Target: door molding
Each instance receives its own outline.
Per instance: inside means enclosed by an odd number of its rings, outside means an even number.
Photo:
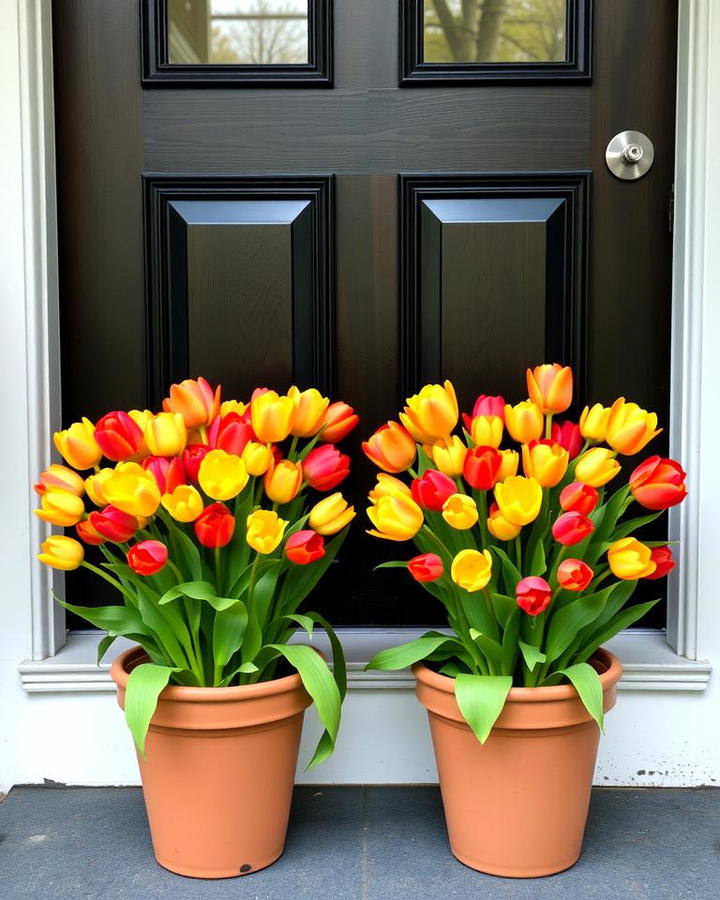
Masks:
[[[701,353],[704,312],[710,308],[714,286],[718,281],[720,262],[704,248],[720,239],[720,222],[708,199],[709,190],[718,191],[718,180],[708,163],[720,150],[720,97],[708,91],[715,64],[708,50],[713,39],[716,57],[720,49],[720,30],[717,24],[711,38],[710,0],[680,0],[676,174],[676,207],[673,294],[673,345],[671,423],[671,453],[680,454],[689,467],[690,501],[671,516],[671,536],[682,541],[679,574],[672,580],[669,602],[668,640],[680,655],[692,660],[698,656],[699,608],[715,599],[701,590],[708,585],[714,556],[702,553],[701,538],[711,502],[720,500],[720,486],[707,475],[713,464],[702,425],[713,412],[711,390],[702,390],[703,379],[716,374],[712,359]],[[40,0],[17,0],[17,30],[6,29],[0,41],[13,59],[20,44],[18,117],[22,158],[22,195],[9,203],[9,219],[23,223],[24,256],[12,261],[25,287],[24,299],[26,376],[23,398],[28,414],[28,430],[22,441],[24,460],[22,469],[35,473],[50,461],[49,434],[60,420],[57,266],[51,24],[49,5]],[[29,622],[28,647],[34,661],[52,657],[63,644],[64,612],[49,599],[49,574],[35,559],[40,529],[26,508],[26,495],[23,507],[13,511],[14,520],[29,524],[19,537],[33,587],[24,601],[33,610]],[[8,384],[17,381],[16,371],[2,372]],[[701,447],[705,451],[702,468],[698,461]],[[716,491],[708,497],[707,484]],[[701,503],[701,486],[706,495]]]

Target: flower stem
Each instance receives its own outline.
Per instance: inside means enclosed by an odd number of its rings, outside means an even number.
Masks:
[[[520,534],[518,534],[515,538],[516,564],[519,572],[522,576],[522,544]]]

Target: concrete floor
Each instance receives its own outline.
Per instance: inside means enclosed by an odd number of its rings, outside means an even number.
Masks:
[[[23,788],[14,788],[0,806],[0,899],[71,900],[110,898],[114,900],[233,898],[252,900],[407,900],[411,898],[525,898],[539,900],[546,898],[649,900],[718,900],[720,896],[720,790],[621,790],[599,789],[594,792],[582,859],[573,869],[550,878],[528,881],[500,879],[476,873],[456,861],[449,852],[437,788],[359,787],[297,788],[285,854],[274,866],[247,877],[213,882],[182,878],[159,868],[152,855],[141,793],[136,788]]]

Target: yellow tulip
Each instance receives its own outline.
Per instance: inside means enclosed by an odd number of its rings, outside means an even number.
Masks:
[[[293,402],[294,407],[290,432],[293,436],[310,437],[316,434],[321,429],[329,402],[329,398],[323,397],[317,389],[311,388],[301,392],[296,386],[292,386],[287,393]]]
[[[137,517],[148,517],[154,514],[160,504],[161,497],[159,488],[155,479],[151,472],[144,469],[136,462],[123,462],[118,464],[108,477],[102,482],[102,492],[107,502],[124,512]]]
[[[410,487],[400,480],[391,475],[384,473],[377,474],[377,482],[375,486],[368,495],[368,499],[373,503],[383,496],[387,496],[402,495],[410,497],[411,493]]]
[[[577,461],[574,473],[575,480],[582,482],[595,488],[599,487],[607,483],[620,472],[620,466],[611,450],[601,447],[593,447],[581,455]]]
[[[510,449],[500,450],[502,456],[501,465],[497,479],[498,483],[508,478],[517,474],[519,462],[519,455],[517,451]]]
[[[609,407],[604,407],[598,403],[590,407],[586,406],[583,411],[579,421],[579,425],[582,436],[587,440],[593,443],[599,443],[605,440],[607,431],[608,419],[611,411]]]
[[[513,406],[509,404],[505,404],[505,425],[512,438],[519,443],[524,444],[541,438],[543,432],[544,422],[542,409],[530,400],[525,400]]]
[[[268,469],[264,477],[264,487],[266,495],[275,503],[284,504],[289,502],[296,497],[303,483],[303,469],[301,463],[284,459],[272,468]]]
[[[83,478],[75,471],[65,466],[58,464],[51,464],[48,468],[41,473],[38,483],[34,485],[34,489],[40,496],[50,489],[59,489],[68,491],[80,497],[85,493],[85,486]]]
[[[236,400],[226,400],[221,403],[220,410],[221,419],[232,412],[237,414],[242,417],[245,413],[249,405]]]
[[[509,522],[502,514],[497,504],[493,503],[491,506],[488,518],[486,523],[489,531],[497,540],[508,541],[513,539],[521,532],[522,526]]]
[[[424,450],[439,471],[446,475],[453,477],[462,474],[465,460],[468,449],[459,437],[455,435],[438,440],[431,445],[425,445]]]
[[[249,477],[245,463],[241,457],[226,452],[220,449],[216,449],[208,452],[201,462],[198,473],[198,480],[203,491],[214,500],[228,500],[237,496],[245,488]]]
[[[41,508],[34,510],[36,516],[42,520],[51,524],[63,527],[67,527],[77,524],[82,518],[85,512],[83,500],[75,494],[58,488],[52,488],[44,493],[41,498]]]
[[[366,512],[375,528],[367,532],[374,536],[396,541],[403,541],[412,539],[422,526],[424,519],[422,510],[411,497],[399,494],[391,496],[387,495],[379,498]]]
[[[173,492],[162,494],[162,505],[176,521],[187,523],[195,521],[202,512],[204,507],[202,497],[194,486],[182,484],[177,486]]]
[[[524,445],[522,447],[523,469],[526,476],[536,478],[542,487],[554,487],[561,481],[565,474],[569,463],[569,455],[567,450],[555,442],[543,440]]]
[[[295,404],[290,396],[280,396],[274,391],[267,391],[254,397],[251,402],[251,421],[252,427],[259,441],[265,443],[276,443],[285,439],[290,432]]]
[[[43,563],[53,568],[65,571],[70,571],[78,568],[84,559],[84,548],[76,539],[61,535],[51,535],[41,545],[42,553],[37,555],[37,559]]]
[[[57,432],[53,435],[55,447],[69,465],[78,470],[85,470],[97,465],[102,456],[102,452],[94,437],[94,425],[90,420],[84,417],[81,422],[73,423],[68,429]]]
[[[262,554],[268,554],[274,551],[281,541],[288,522],[279,518],[276,512],[262,509],[257,509],[247,517],[247,531],[246,540],[251,548]]]
[[[147,447],[152,455],[167,457],[181,455],[187,444],[187,427],[182,414],[171,412],[163,412],[154,416],[148,423],[145,430],[145,440]]]
[[[542,502],[542,487],[534,477],[512,476],[497,484],[494,489],[495,499],[503,517],[512,524],[523,526],[535,520],[539,513]]]
[[[641,408],[635,403],[628,403],[622,398],[618,398],[611,408],[607,425],[606,441],[615,450],[625,455],[633,455],[643,449],[650,440],[660,433],[661,429],[657,429],[657,415]]]
[[[656,568],[656,564],[652,559],[652,549],[631,536],[615,541],[609,548],[607,554],[609,566],[613,574],[620,579],[633,580],[645,577],[652,574]]]
[[[565,411],[570,405],[572,401],[573,381],[572,371],[570,367],[564,367],[556,363],[537,366],[533,370],[527,369],[527,385],[530,399],[539,407],[544,414],[555,414]]]
[[[453,386],[450,381],[445,381],[444,385],[432,384],[424,386],[419,393],[408,398],[404,411],[400,416],[401,422],[418,443],[430,444],[449,435],[456,427],[459,413],[457,399]]]
[[[309,526],[318,533],[325,536],[332,535],[343,529],[356,515],[354,507],[349,505],[340,492],[336,492],[322,499],[311,509],[308,522]]]
[[[264,475],[267,470],[273,465],[273,455],[270,445],[249,441],[245,446],[242,452],[241,457],[245,463],[248,473],[253,476],[257,476]]]
[[[451,567],[451,577],[454,583],[468,592],[476,592],[486,587],[490,580],[492,572],[492,557],[488,550],[481,551],[470,549],[460,551],[454,558]]]
[[[475,446],[487,446],[495,448],[499,448],[503,436],[504,422],[501,417],[492,415],[479,415],[472,419],[471,426],[471,436]]]
[[[457,493],[450,496],[444,503],[442,509],[442,516],[445,521],[454,528],[458,530],[466,530],[471,528],[478,520],[478,512],[477,507],[473,498],[465,494]]]
[[[96,473],[86,478],[84,483],[86,492],[94,504],[100,507],[107,505],[108,501],[104,495],[103,486],[108,477],[112,475],[115,470],[111,468],[102,468]]]

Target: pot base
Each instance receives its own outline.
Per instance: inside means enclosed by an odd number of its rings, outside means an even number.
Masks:
[[[244,863],[231,870],[226,868],[211,868],[187,867],[168,860],[163,860],[158,854],[154,854],[157,863],[165,869],[175,874],[190,878],[212,880],[234,878],[251,875],[268,867],[278,860],[284,854],[284,847],[280,852],[255,865]]]
[[[473,861],[457,853],[451,846],[451,851],[456,859],[468,868],[491,876],[507,878],[524,879],[531,879],[551,876],[572,868],[579,860],[581,853],[569,860],[546,867],[503,867],[477,860]]]

